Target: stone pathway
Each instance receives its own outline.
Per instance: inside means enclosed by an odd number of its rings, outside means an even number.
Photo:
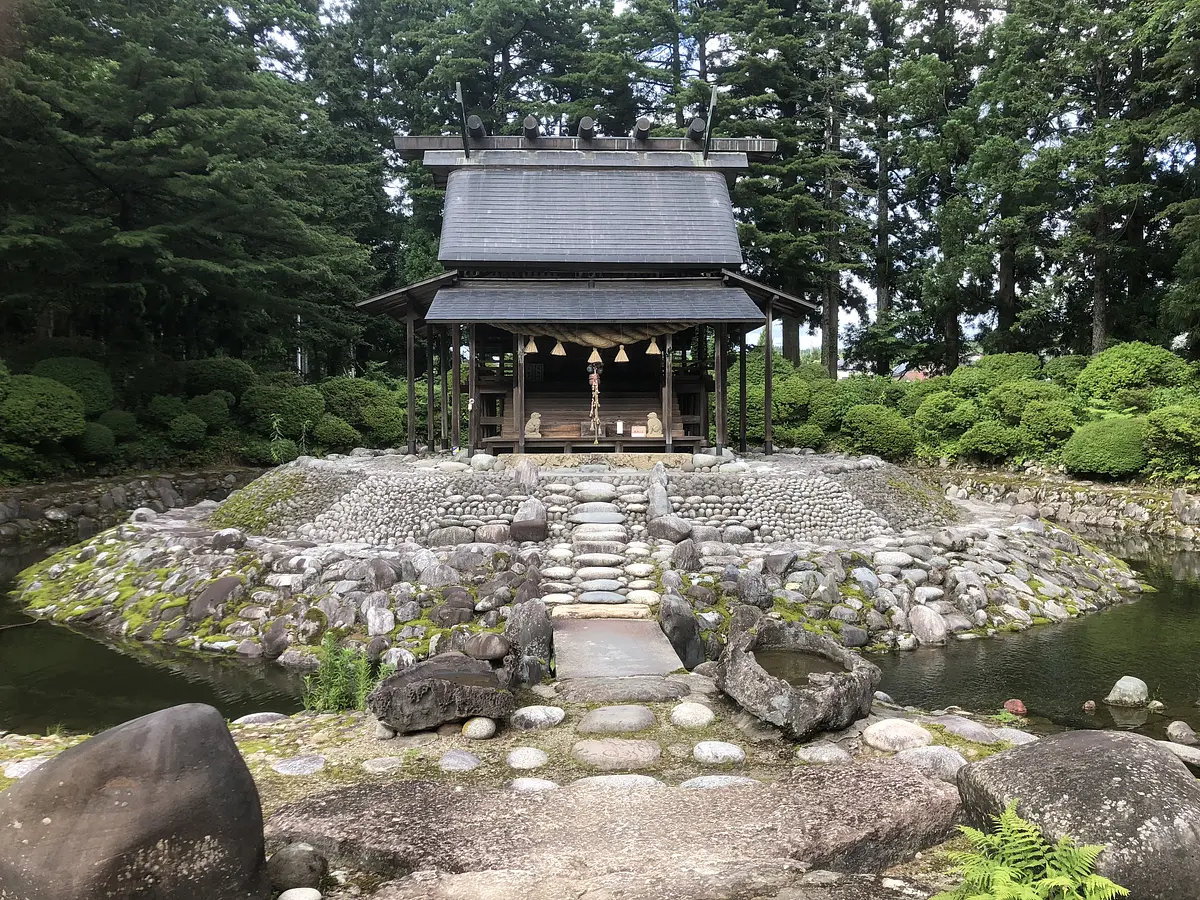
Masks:
[[[655,620],[600,618],[568,619],[559,617],[554,624],[554,642],[557,678],[562,679],[601,678],[637,676],[662,676],[682,669],[682,662]]]

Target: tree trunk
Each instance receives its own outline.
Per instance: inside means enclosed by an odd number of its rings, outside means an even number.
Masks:
[[[881,112],[877,120],[878,148],[878,161],[876,259],[876,299],[877,321],[882,322],[888,318],[891,311],[890,244],[890,205],[889,190],[890,172],[889,155],[887,146],[888,132],[888,118],[886,113]]]
[[[830,220],[827,226],[825,262],[824,296],[822,306],[822,364],[832,378],[836,378],[838,369],[838,337],[840,290],[840,223],[836,215],[836,210],[841,194],[841,186],[837,177],[837,160],[840,154],[841,124],[836,85],[831,83],[826,140],[826,154],[825,201]]]
[[[782,316],[782,353],[787,360],[794,364],[798,364],[800,359],[800,344],[799,337],[801,321],[798,317]]]
[[[1009,347],[1013,339],[1012,330],[1016,323],[1017,315],[1016,280],[1016,257],[1015,238],[1006,235],[1002,240],[999,256],[997,305],[998,327],[997,331],[1001,348]]]
[[[683,128],[685,124],[684,119],[684,108],[680,95],[682,91],[682,65],[680,7],[679,0],[672,0],[672,83],[675,111],[675,123],[677,128]]]
[[[1105,349],[1108,332],[1108,280],[1107,213],[1102,205],[1098,210],[1095,231],[1093,308],[1092,313],[1092,353],[1097,354]]]

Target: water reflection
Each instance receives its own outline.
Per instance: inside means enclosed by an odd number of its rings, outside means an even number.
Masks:
[[[286,712],[298,710],[301,680],[276,666],[244,663],[152,647],[131,641],[109,642],[57,625],[39,621],[20,627],[0,630],[0,730],[37,734],[57,725],[79,733],[95,731],[152,711],[185,702],[202,702],[214,705],[230,718],[265,709]],[[17,605],[6,597],[14,574],[44,556],[47,550],[28,550],[0,555],[0,626],[30,622]]]
[[[1170,551],[1162,544],[1131,535],[1118,546],[1106,545],[1130,561],[1159,592],[1077,620],[969,642],[953,642],[947,647],[871,658],[885,670],[882,687],[900,703],[935,709],[952,704],[981,711],[998,710],[1007,698],[1022,698],[1031,714],[1061,726],[1089,728],[1128,728],[1163,739],[1167,723],[1176,718],[1200,725],[1200,620],[1200,553],[1192,550]],[[1152,697],[1167,705],[1163,715],[1106,707],[1101,701],[1121,675],[1133,675],[1146,681]],[[1097,702],[1097,711],[1089,715],[1082,707],[1089,698]]]

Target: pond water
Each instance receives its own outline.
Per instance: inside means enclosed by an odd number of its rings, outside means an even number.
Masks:
[[[998,711],[1006,699],[1019,698],[1026,704],[1035,728],[1129,728],[1163,740],[1167,723],[1178,718],[1200,727],[1200,607],[1200,552],[1165,548],[1134,539],[1126,544],[1105,541],[1109,550],[1129,560],[1145,581],[1159,589],[1132,602],[1063,623],[967,642],[952,641],[948,646],[871,658],[884,672],[881,687],[899,703],[932,710],[953,704],[978,712]],[[1101,701],[1122,675],[1132,675],[1146,681],[1152,698],[1167,704],[1163,714],[1107,708]],[[1082,711],[1083,703],[1091,698],[1099,707],[1093,715]]]
[[[1200,728],[1200,553],[1135,542],[1124,546],[1108,546],[1132,562],[1158,591],[1127,604],[1069,622],[932,649],[870,657],[884,670],[882,688],[903,704],[934,710],[953,704],[979,712],[998,710],[1007,698],[1024,700],[1036,727],[1049,730],[1066,727],[1126,727],[1162,738],[1168,722],[1179,717]],[[184,702],[209,702],[230,718],[261,710],[291,712],[300,708],[301,680],[279,668],[166,651],[132,642],[111,643],[61,626],[39,622],[5,630],[2,626],[30,622],[6,595],[16,573],[45,555],[45,549],[0,556],[0,729],[36,734],[57,726],[88,733],[161,708]],[[1165,715],[1111,711],[1101,702],[1114,682],[1126,673],[1142,678],[1167,708]],[[809,670],[838,670],[829,660],[803,653],[790,677],[807,676]],[[1085,700],[1095,699],[1100,709],[1090,716],[1081,709]]]
[[[47,555],[44,549],[0,556],[0,730],[24,733],[42,733],[57,726],[72,732],[93,732],[159,709],[186,702],[201,702],[213,705],[229,719],[257,711],[293,712],[300,709],[301,680],[276,666],[241,663],[154,649],[132,642],[109,643],[59,625],[30,620],[7,595],[17,572]]]

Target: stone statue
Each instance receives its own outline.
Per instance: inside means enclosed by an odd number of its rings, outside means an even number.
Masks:
[[[647,419],[647,437],[664,437],[663,425],[658,416],[655,412],[649,412]]]
[[[541,414],[533,411],[524,427],[524,433],[525,437],[529,437],[538,438],[542,437],[540,428],[541,426]]]

